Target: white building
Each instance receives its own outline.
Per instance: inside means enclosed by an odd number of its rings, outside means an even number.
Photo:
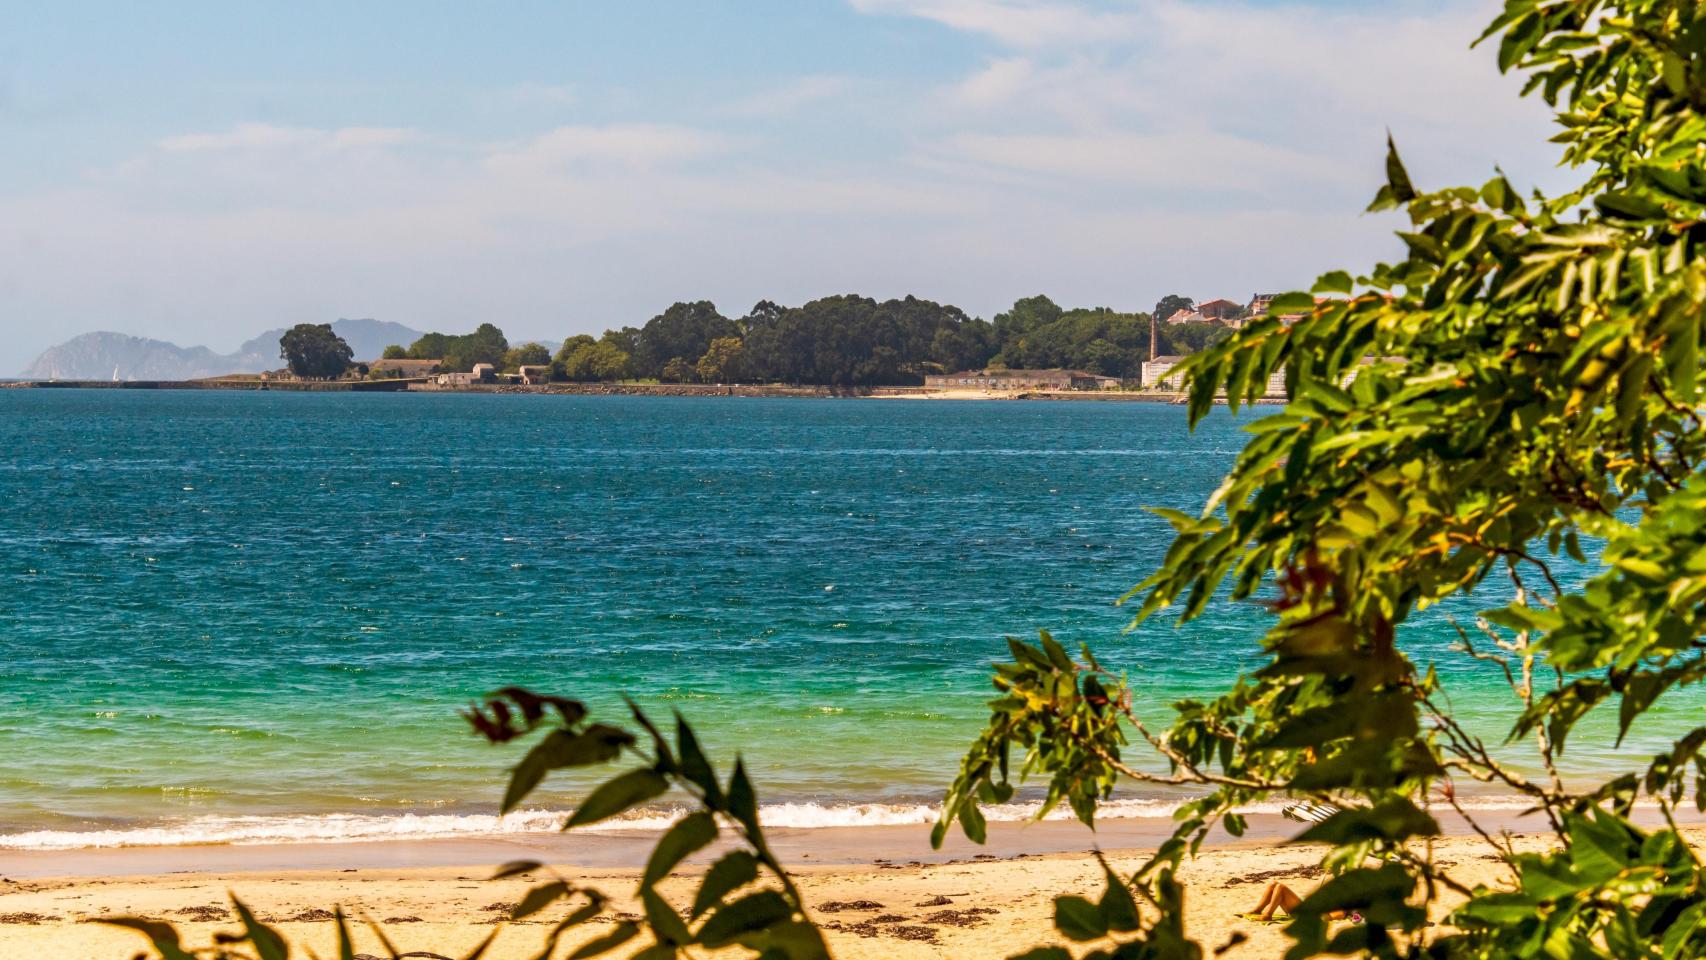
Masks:
[[[1169,356],[1159,356],[1143,363],[1141,374],[1141,386],[1146,389],[1155,388],[1177,390],[1181,388],[1179,377],[1170,375],[1172,370],[1185,359],[1183,356]]]

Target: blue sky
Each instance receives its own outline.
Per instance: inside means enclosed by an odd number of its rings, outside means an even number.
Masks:
[[[1500,163],[1518,180],[1556,186],[1546,113],[1467,45],[1494,10],[1491,2],[1192,2],[1188,0],[820,0],[665,3],[84,3],[0,4],[0,371],[20,369],[42,348],[87,330],[112,330],[228,349],[266,327],[363,315],[452,331],[493,320],[516,338],[552,338],[643,321],[676,299],[710,298],[732,315],[764,297],[790,303],[837,292],[930,296],[988,317],[1018,297],[1044,291],[1064,303],[1143,308],[1170,291],[1205,299],[1304,285],[1322,269],[1364,266],[1393,251],[1392,220],[1360,215],[1378,180],[1384,133],[1390,127],[1423,183],[1480,182]]]

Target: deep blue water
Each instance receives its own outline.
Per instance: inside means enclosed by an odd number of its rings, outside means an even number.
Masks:
[[[1142,504],[1197,510],[1243,443],[1238,424],[1222,411],[1190,434],[1181,408],[1153,404],[949,402],[7,390],[0,405],[0,833],[181,824],[187,818],[491,812],[513,753],[475,743],[454,711],[493,686],[518,682],[615,708],[626,691],[662,715],[681,709],[722,757],[744,750],[766,801],[824,805],[923,802],[938,795],[983,717],[989,662],[1004,655],[1003,637],[1045,627],[1130,669],[1147,709],[1224,683],[1250,662],[1264,617],[1256,606],[1224,603],[1183,631],[1159,620],[1124,635],[1129,613],[1112,602],[1159,563],[1170,529]],[[1465,681],[1458,702],[1493,703],[1499,688],[1490,674]],[[1425,655],[1446,645],[1437,621],[1412,628],[1406,642]],[[572,781],[540,797],[546,806],[572,803]]]

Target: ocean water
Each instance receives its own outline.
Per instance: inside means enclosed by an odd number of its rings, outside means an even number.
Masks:
[[[753,771],[770,823],[800,825],[925,821],[984,716],[989,662],[1004,656],[1004,637],[1046,629],[1131,671],[1142,709],[1159,719],[1179,695],[1208,695],[1252,663],[1265,616],[1258,606],[1224,602],[1184,630],[1158,619],[1131,633],[1116,599],[1160,562],[1170,531],[1143,504],[1197,510],[1243,443],[1238,421],[1222,410],[1192,434],[1180,408],[1153,404],[955,402],[0,390],[0,846],[31,847],[436,835],[550,828],[587,782],[553,779],[523,814],[496,820],[504,770],[520,753],[474,739],[456,712],[488,689],[511,683],[584,699],[619,719],[624,692],[664,719],[681,710],[724,764],[739,750]],[[1452,657],[1457,709],[1495,733],[1510,712],[1498,677]],[[1606,736],[1577,736],[1567,761],[1582,773],[1648,749],[1677,731],[1662,715],[1615,752]],[[1437,613],[1406,628],[1404,644],[1422,660],[1444,655],[1451,636]],[[1164,817],[1179,797],[1133,789],[1117,813]]]

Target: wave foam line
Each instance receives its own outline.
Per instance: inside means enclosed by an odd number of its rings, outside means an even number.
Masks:
[[[568,815],[566,811],[522,810],[501,817],[488,814],[346,814],[283,816],[205,816],[174,823],[88,831],[42,830],[0,835],[0,849],[55,850],[166,846],[355,842],[461,838],[557,832]],[[761,822],[772,829],[818,829],[930,824],[936,820],[940,807],[925,803],[820,804],[812,801],[764,805],[760,811]],[[1174,799],[1127,799],[1105,802],[1098,807],[1098,820],[1171,818],[1181,801]],[[666,808],[642,810],[584,829],[595,832],[646,832],[667,829],[684,811]],[[1041,806],[1038,802],[1002,804],[983,808],[986,818],[1000,823],[1033,820]],[[1463,798],[1465,808],[1480,810],[1521,810],[1532,804],[1520,796]],[[1241,813],[1277,815],[1286,804],[1278,801],[1248,806]],[[1044,820],[1071,820],[1071,811],[1062,806],[1050,812]]]

